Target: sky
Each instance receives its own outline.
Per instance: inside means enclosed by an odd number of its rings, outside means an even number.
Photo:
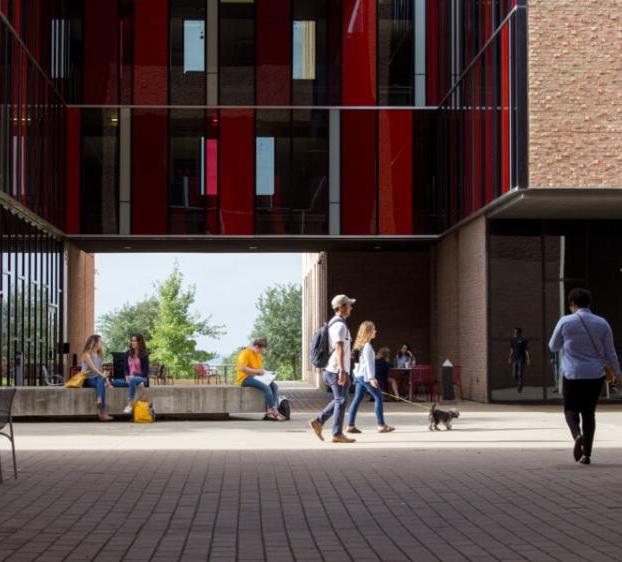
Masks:
[[[196,284],[196,299],[193,309],[204,317],[211,315],[211,323],[224,325],[227,333],[218,341],[203,337],[199,338],[199,348],[214,352],[222,357],[247,344],[256,314],[255,302],[264,289],[275,284],[302,283],[302,254],[151,254],[125,253],[121,254],[96,254],[95,259],[95,312],[96,318],[127,303],[134,303],[154,294],[154,283],[165,279],[171,273],[176,259],[184,276],[184,285]]]

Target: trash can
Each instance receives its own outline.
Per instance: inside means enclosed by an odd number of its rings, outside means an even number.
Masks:
[[[446,359],[442,366],[442,401],[454,401],[455,397],[453,381],[453,365],[449,359]]]

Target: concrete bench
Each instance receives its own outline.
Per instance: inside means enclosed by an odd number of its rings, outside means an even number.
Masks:
[[[260,413],[265,411],[265,402],[262,394],[254,389],[230,385],[155,385],[148,388],[138,388],[138,398],[153,402],[157,417],[184,419],[217,417],[222,418],[231,413]],[[14,418],[92,418],[97,414],[95,388],[68,389],[61,387],[19,387],[14,400],[12,411]],[[108,412],[113,415],[122,415],[123,409],[127,405],[128,388],[107,388]]]

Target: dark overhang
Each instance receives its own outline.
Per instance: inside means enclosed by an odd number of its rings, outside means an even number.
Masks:
[[[622,219],[622,188],[533,188],[516,190],[505,196],[495,205],[486,212],[487,217],[493,219],[531,219],[554,220],[586,219],[601,220]]]
[[[71,235],[66,238],[85,251],[94,253],[147,252],[212,252],[216,253],[279,252],[361,251],[414,251],[428,247],[438,239],[436,235],[416,236],[308,236],[304,235],[286,236],[259,235],[255,236],[197,235],[127,235]]]

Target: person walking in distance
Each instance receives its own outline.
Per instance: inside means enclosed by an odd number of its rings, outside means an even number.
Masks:
[[[316,418],[309,421],[309,425],[320,440],[324,440],[322,433],[324,423],[332,416],[333,418],[332,439],[333,443],[352,443],[356,441],[347,437],[343,434],[343,424],[349,390],[349,376],[351,356],[351,336],[345,320],[351,315],[352,307],[356,300],[342,294],[334,297],[330,303],[335,314],[328,324],[329,347],[331,352],[327,366],[323,371],[323,379],[325,383],[332,391],[333,399]]]
[[[552,352],[563,351],[562,355],[561,372],[563,376],[563,397],[565,418],[574,440],[573,455],[575,460],[586,465],[590,464],[595,427],[595,411],[605,378],[605,372],[610,371],[619,377],[620,369],[617,355],[614,348],[612,331],[607,320],[590,312],[591,292],[578,288],[570,291],[568,298],[571,314],[563,316],[558,322],[550,339],[549,347]]]
[[[514,331],[514,335],[510,342],[510,347],[508,361],[512,368],[512,374],[517,386],[517,391],[521,394],[523,387],[523,381],[525,365],[530,366],[530,357],[528,349],[528,341],[522,337],[522,328],[518,327]]]

